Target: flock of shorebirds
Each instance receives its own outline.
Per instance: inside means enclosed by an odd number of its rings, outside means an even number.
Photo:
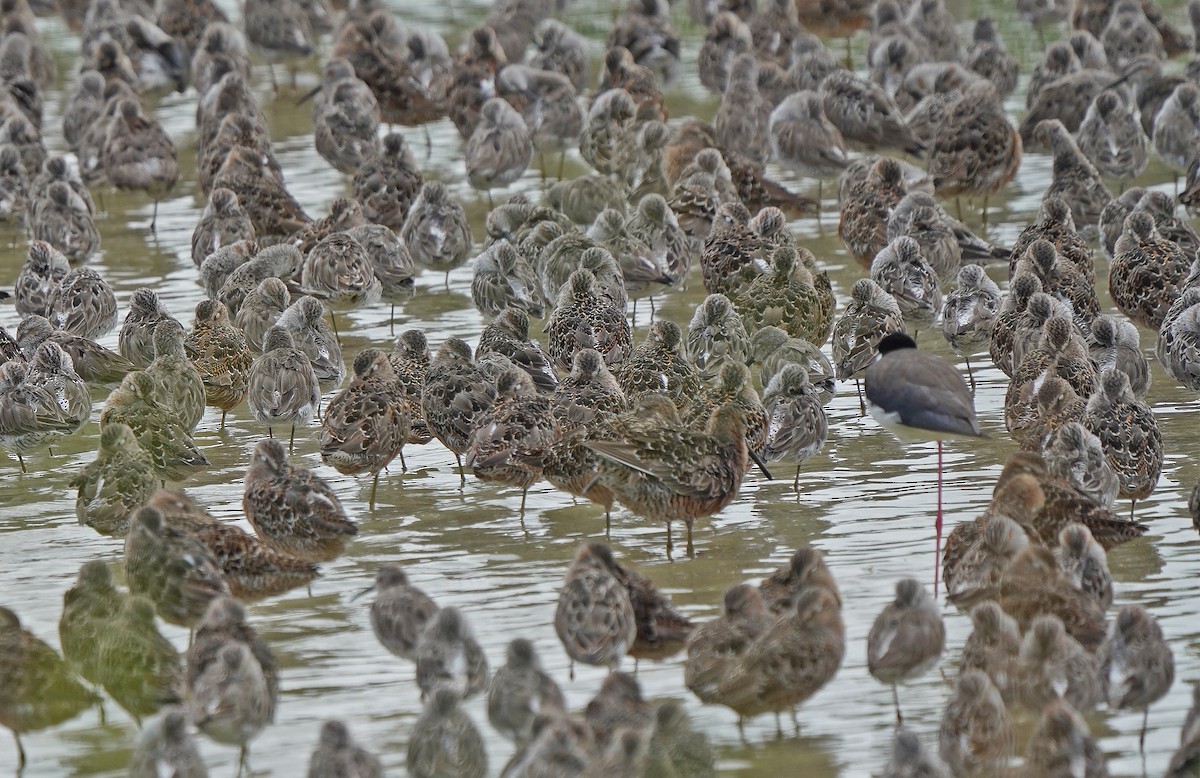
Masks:
[[[861,405],[903,437],[939,440],[937,539],[941,549],[941,438],[978,435],[969,358],[984,351],[1009,378],[1003,420],[1021,449],[1006,461],[987,511],[949,532],[932,593],[914,579],[902,579],[867,639],[870,674],[894,688],[936,668],[947,646],[939,590],[973,621],[934,750],[899,722],[887,775],[1105,776],[1105,761],[1082,716],[1099,706],[1147,711],[1174,683],[1173,654],[1153,614],[1141,605],[1113,606],[1105,550],[1146,533],[1133,508],[1156,488],[1163,465],[1163,435],[1145,396],[1151,379],[1138,328],[1158,332],[1157,360],[1186,389],[1200,390],[1200,237],[1165,192],[1131,187],[1153,152],[1186,181],[1178,202],[1200,207],[1200,59],[1178,77],[1162,69],[1193,44],[1151,0],[1017,1],[1037,31],[1069,24],[1028,78],[1026,114],[1018,127],[1003,107],[1020,74],[990,18],[978,19],[969,45],[941,1],[712,0],[687,4],[705,33],[696,63],[681,63],[679,35],[665,0],[632,0],[611,26],[596,87],[586,41],[557,18],[555,0],[499,0],[453,56],[444,40],[370,0],[333,12],[319,0],[246,0],[241,29],[209,0],[74,0],[52,9],[0,0],[0,218],[26,225],[29,252],[11,293],[21,324],[0,332],[0,445],[17,459],[75,432],[92,417],[91,387],[107,386],[97,454],[73,479],[79,524],[125,541],[123,592],[106,560],[87,561],[64,599],[59,654],[0,607],[0,722],[19,735],[64,722],[108,696],[139,721],[148,716],[129,774],[205,776],[191,729],[242,750],[274,719],[281,676],[270,645],[249,625],[243,604],[308,585],[359,533],[329,484],[288,456],[316,421],[321,462],[374,480],[409,446],[440,441],[465,474],[523,490],[542,480],[574,496],[646,518],[687,528],[731,504],[751,467],[801,469],[830,435],[825,409],[839,382],[858,382]],[[616,670],[624,655],[658,660],[686,650],[684,684],[703,702],[727,706],[743,718],[795,710],[837,674],[846,646],[839,591],[819,551],[805,547],[759,585],[733,585],[716,620],[694,625],[647,578],[595,541],[581,546],[560,588],[554,626],[571,661],[613,669],[581,716],[571,713],[528,639],[515,638],[494,675],[463,611],[439,606],[392,563],[379,568],[370,614],[376,636],[391,653],[413,661],[425,711],[411,730],[406,766],[413,776],[483,776],[488,762],[479,729],[458,703],[486,692],[489,722],[518,746],[504,776],[701,776],[715,773],[713,753],[679,704],[644,701],[636,677]],[[149,286],[131,294],[114,353],[95,342],[118,326],[118,297],[88,262],[102,240],[90,186],[143,191],[157,203],[179,180],[178,150],[149,107],[155,93],[196,90],[196,179],[207,202],[190,247],[206,295],[186,329]],[[351,180],[352,193],[314,221],[289,192],[250,79],[250,51],[289,68],[319,51],[324,33],[334,40],[312,103],[315,150]],[[343,354],[336,322],[345,309],[405,302],[421,269],[445,274],[471,260],[473,303],[488,320],[476,347],[449,337],[432,353],[421,330],[402,331],[391,348]],[[217,519],[176,485],[209,464],[191,436],[209,405],[227,414],[244,403],[269,434],[251,452],[242,503],[253,534]],[[489,198],[537,164],[548,183],[541,204],[520,194],[490,208],[480,236],[446,184],[425,178],[403,135],[380,124],[420,127],[448,116],[462,136],[466,181]],[[820,259],[795,241],[786,221],[821,207],[767,176],[767,161],[818,181],[838,177],[840,240],[868,273],[839,301]],[[1037,217],[1010,248],[993,245],[960,222],[963,197],[983,204],[1014,180],[1027,144],[1053,154],[1052,178]],[[80,31],[81,57],[60,127],[72,155],[47,155],[42,98],[58,77],[34,15],[51,11]],[[379,762],[336,720],[322,728],[309,776],[379,776]],[[686,328],[655,318],[635,344],[636,302],[682,286],[696,261],[706,294]],[[721,99],[713,120],[667,118],[661,85],[686,65]],[[1200,685],[1168,776],[1200,772]],[[847,36],[868,27],[867,75],[851,70],[811,31]],[[940,329],[969,372],[915,347],[917,332]],[[193,630],[184,656],[157,631],[156,618]],[[574,149],[592,172],[564,179],[565,150]],[[1113,316],[1096,292],[1097,264],[1106,261]],[[1036,722],[1018,747],[1021,716]],[[1189,504],[1200,526],[1200,489]],[[1187,10],[1200,29],[1200,0]]]

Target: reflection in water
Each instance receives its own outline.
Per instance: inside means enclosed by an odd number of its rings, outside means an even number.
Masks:
[[[408,473],[394,467],[380,478],[377,511],[367,512],[368,479],[345,478],[318,463],[316,426],[298,432],[296,458],[328,479],[361,529],[345,557],[325,565],[309,596],[297,591],[249,607],[248,616],[279,658],[283,690],[277,721],[253,744],[253,767],[277,775],[301,774],[325,718],[346,718],[355,739],[380,754],[389,773],[401,774],[408,733],[421,710],[411,665],[392,657],[373,639],[364,600],[351,601],[385,560],[403,564],[417,586],[467,614],[494,667],[512,635],[528,636],[576,710],[598,689],[604,671],[584,667],[567,683],[567,660],[551,628],[557,588],[579,542],[603,534],[603,512],[538,483],[531,488],[523,530],[517,516],[521,490],[470,480],[461,490],[450,453],[436,445],[405,450]],[[723,773],[743,775],[867,775],[887,762],[894,723],[890,691],[866,673],[865,635],[901,576],[932,581],[936,448],[930,445],[902,445],[859,412],[853,384],[843,384],[830,407],[830,443],[801,471],[799,496],[791,491],[791,477],[768,483],[751,472],[733,506],[695,528],[696,559],[667,563],[661,527],[617,510],[610,537],[620,557],[649,575],[696,621],[714,617],[725,587],[766,574],[804,542],[824,550],[845,602],[847,656],[837,677],[799,710],[799,738],[785,715],[781,740],[770,715],[751,721],[743,743],[730,710],[702,706],[683,692],[681,659],[639,663],[638,679],[648,700],[679,698],[717,748]],[[1158,414],[1168,456],[1159,488],[1136,511],[1151,533],[1111,553],[1117,605],[1142,601],[1156,615],[1176,652],[1177,684],[1151,714],[1144,769],[1160,774],[1174,749],[1190,695],[1187,683],[1200,678],[1200,545],[1186,513],[1185,495],[1200,473],[1195,397],[1177,387],[1152,360],[1153,382],[1148,399]],[[76,526],[68,478],[94,455],[103,390],[92,391],[95,413],[80,432],[27,459],[31,474],[19,479],[12,461],[0,486],[0,532],[4,532],[0,590],[31,630],[53,644],[64,593],[84,560],[104,559],[120,570],[121,544]],[[194,92],[164,96],[153,110],[179,146],[182,181],[158,209],[157,234],[150,234],[151,198],[107,189],[96,192],[103,251],[92,263],[115,288],[123,312],[133,288],[149,283],[186,326],[202,293],[190,257],[190,236],[203,207],[194,182]],[[366,346],[388,348],[394,332],[420,326],[435,347],[451,335],[475,342],[483,323],[469,301],[470,266],[452,272],[420,274],[415,295],[389,320],[387,304],[338,314],[347,363]],[[297,90],[273,95],[264,65],[255,69],[255,82],[290,189],[309,213],[319,217],[350,185],[313,151],[310,106],[294,104],[320,78],[314,61],[300,74]],[[982,511],[1004,458],[1015,448],[1003,426],[1004,375],[989,365],[976,364],[976,405],[989,440],[946,444],[946,529]],[[106,726],[94,710],[60,728],[27,736],[28,776],[122,775],[136,731],[133,722],[110,703]],[[241,405],[220,431],[218,413],[209,409],[195,436],[213,466],[187,483],[188,492],[219,518],[240,522],[241,482],[253,445],[267,432]],[[1048,156],[1029,153],[1014,184],[992,201],[989,227],[979,225],[978,208],[963,204],[970,226],[996,243],[1010,244],[1034,214],[1050,173]],[[837,206],[827,185],[822,217],[793,221],[789,227],[829,270],[840,301],[863,271],[836,240]],[[482,240],[486,199],[465,185],[461,142],[448,120],[433,125],[425,176],[445,180],[466,205],[477,241]],[[1142,772],[1136,741],[1141,714],[1100,712],[1088,719],[1116,775]],[[480,0],[394,4],[406,22],[445,30],[451,46],[484,14]],[[931,746],[950,688],[932,672],[903,689],[906,724]],[[717,105],[687,66],[667,96],[672,115],[711,117]],[[1030,31],[1006,3],[987,3],[1011,49],[1027,67],[1040,54]],[[566,16],[592,42],[602,40],[619,3],[578,4]],[[684,291],[656,301],[656,315],[685,325],[704,294],[697,270]],[[20,230],[0,224],[0,278],[10,285],[25,255]],[[78,39],[56,20],[45,20],[44,34],[58,52],[59,72],[72,79]],[[487,740],[493,772],[508,759],[512,747],[488,727],[482,699],[465,705]],[[970,622],[944,603],[948,650],[942,667],[950,678]],[[63,152],[60,116],[67,82],[47,94],[47,141],[52,153]],[[211,773],[233,774],[236,751],[200,740]],[[518,191],[541,196],[537,163],[496,199]],[[1140,181],[1171,192],[1170,173],[1155,159]],[[685,62],[694,63],[702,31],[685,26]],[[419,160],[427,149],[420,129],[402,129]],[[811,197],[817,188],[773,167],[772,173]],[[921,346],[953,360],[946,344],[927,334]],[[0,744],[0,772],[13,763],[10,744]],[[187,632],[168,626],[165,633],[182,650]],[[1011,117],[1023,113],[1022,91],[1006,104]],[[964,21],[976,15],[964,2],[950,7]],[[644,338],[648,306],[642,306],[635,340]],[[2,308],[0,323],[16,325],[14,309]],[[1106,272],[1099,271],[1101,301],[1107,303]],[[586,172],[571,154],[567,175]],[[1155,335],[1142,331],[1143,349],[1150,352]],[[1173,18],[1183,18],[1180,3],[1170,2]],[[1034,723],[1018,719],[1020,738]],[[859,60],[865,38],[854,39]],[[103,344],[116,348],[115,331]]]

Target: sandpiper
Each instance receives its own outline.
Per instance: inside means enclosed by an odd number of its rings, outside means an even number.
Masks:
[[[16,614],[7,608],[0,607],[0,656],[5,672],[0,678],[0,688],[4,692],[0,700],[0,722],[13,732],[17,747],[18,769],[23,769],[26,763],[26,755],[20,739],[21,734],[46,728],[73,718],[100,700],[78,682],[62,659],[49,645],[24,628]]]
[[[460,709],[460,697],[452,688],[439,687],[431,693],[425,709],[412,728],[407,749],[406,762],[408,773],[416,778],[436,778],[453,775],[463,778],[483,778],[487,769],[487,758],[482,737],[468,715]]]
[[[234,599],[226,596],[214,600],[198,626],[187,654],[187,681],[189,717],[200,730],[216,741],[240,746],[239,772],[243,771],[249,752],[249,742],[274,720],[279,696],[278,663],[270,647],[246,621],[244,607]]]
[[[506,663],[495,672],[488,694],[487,707],[489,720],[500,733],[516,743],[519,748],[531,740],[535,718],[545,710],[565,710],[565,700],[556,682],[542,668],[533,643],[526,638],[514,638],[508,645]]]
[[[203,617],[211,602],[230,592],[221,571],[210,551],[198,540],[185,532],[164,523],[162,514],[154,507],[142,507],[134,515],[125,544],[125,570],[130,592],[151,599],[163,620],[185,627],[194,627]]]
[[[945,627],[934,600],[915,579],[904,579],[896,583],[896,596],[893,602],[887,605],[874,622],[868,636],[868,669],[876,679],[892,686],[897,722],[902,722],[897,689],[898,683],[918,677],[936,665],[944,649],[945,639]]]
[[[615,560],[609,547],[599,543],[586,543],[580,547],[566,574],[559,593],[554,622],[556,631],[572,664],[576,661],[590,665],[618,667],[621,659],[633,647],[637,632],[636,616],[626,588],[617,577]]]
[[[383,774],[382,766],[379,759],[360,745],[352,738],[346,725],[341,720],[328,720],[322,725],[317,746],[310,758],[308,772],[312,776],[356,776],[360,778],[382,778]]]
[[[76,515],[80,524],[90,526],[101,534],[119,537],[126,533],[131,514],[148,500],[157,488],[159,481],[149,457],[141,448],[129,426],[119,422],[111,422],[101,430],[96,458],[82,468],[71,480],[68,485],[77,490],[75,505]]]
[[[374,510],[379,474],[393,459],[400,455],[409,435],[409,422],[403,403],[404,391],[385,353],[376,349],[366,349],[354,359],[352,382],[330,400],[322,419],[322,429],[319,441],[322,460],[344,474],[351,475],[368,472],[373,476],[368,508]]]
[[[439,689],[449,690],[458,699],[465,699],[486,690],[489,678],[489,671],[486,656],[461,611],[453,607],[444,607],[432,617],[417,644],[415,655],[417,684],[423,697],[433,697]]]

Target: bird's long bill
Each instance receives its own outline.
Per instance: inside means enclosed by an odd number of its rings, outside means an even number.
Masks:
[[[759,455],[752,450],[748,450],[749,455],[752,460],[768,480],[773,480],[773,477],[766,465]]]
[[[296,103],[296,107],[302,105],[312,99],[318,93],[322,90],[324,84],[320,84],[298,99]]]
[[[376,585],[372,583],[372,585],[354,595],[351,599],[351,601],[355,601],[359,599],[365,595],[376,590]]]

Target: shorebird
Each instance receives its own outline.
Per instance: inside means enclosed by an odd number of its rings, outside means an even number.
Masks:
[[[744,660],[750,645],[771,626],[776,618],[768,610],[759,589],[744,583],[730,587],[723,595],[720,615],[712,620],[698,626],[693,632],[687,644],[687,657],[684,667],[684,683],[704,703],[724,704],[723,684]]]
[[[467,141],[465,149],[465,161],[467,176],[472,187],[485,190],[491,207],[491,189],[498,187],[504,187],[520,178],[532,160],[533,148],[531,133],[521,116],[510,104],[500,97],[493,97],[484,102],[480,110],[479,120]]]
[[[870,278],[862,278],[857,280],[851,290],[851,299],[843,313],[835,323],[831,340],[835,377],[840,381],[854,378],[860,391],[860,409],[865,414],[866,409],[861,396],[861,375],[874,361],[879,342],[891,333],[904,333],[903,317],[895,299]]]
[[[545,305],[534,269],[530,264],[507,239],[501,238],[487,248],[473,260],[473,272],[471,286],[471,296],[477,310],[486,316],[494,316],[509,308],[520,309],[538,318],[543,316]]]
[[[368,508],[374,510],[379,474],[393,459],[400,455],[409,435],[409,422],[403,402],[404,390],[384,352],[376,349],[366,349],[355,358],[353,365],[354,374],[349,385],[330,400],[322,419],[322,429],[319,441],[322,460],[344,474],[351,475],[368,472],[373,476]]]
[[[536,717],[551,709],[565,712],[566,703],[558,684],[543,670],[532,641],[524,638],[515,638],[508,644],[506,664],[499,668],[493,677],[487,699],[488,718],[495,729],[521,747],[531,740]]]
[[[207,773],[202,757],[189,731],[189,724],[185,708],[172,706],[163,710],[159,716],[145,725],[130,758],[129,774],[131,778],[157,778],[164,769],[181,778],[203,778]]]
[[[1046,614],[1034,619],[1026,630],[1015,668],[1014,689],[1016,699],[1027,709],[1034,712],[1044,710],[1046,706],[1058,700],[1064,700],[1079,712],[1090,712],[1103,698],[1103,686],[1096,657],[1087,651],[1072,637],[1066,633],[1063,623],[1056,615]]]
[[[1143,710],[1143,724],[1138,746],[1143,750],[1149,706],[1164,696],[1174,681],[1174,657],[1157,621],[1143,606],[1134,604],[1122,607],[1110,628],[1108,636],[1099,649],[1100,675],[1104,681],[1107,700],[1112,709],[1130,708]]]
[[[457,699],[465,699],[486,690],[489,678],[487,657],[461,611],[450,606],[441,609],[432,617],[417,644],[415,655],[417,684],[423,697],[432,697],[438,689],[450,690]]]
[[[385,563],[377,570],[374,584],[358,594],[356,598],[368,593],[376,592],[370,607],[370,619],[373,631],[381,644],[392,654],[415,662],[415,653],[422,634],[437,613],[439,608],[425,592],[410,583],[406,572],[399,564]]]
[[[21,734],[53,726],[75,717],[99,701],[95,694],[78,682],[61,657],[46,643],[24,628],[16,614],[7,608],[0,607],[0,686],[0,723],[12,731],[16,742],[18,771],[26,766],[26,754],[20,739]]]
[[[1067,385],[1060,390],[1051,389],[1052,396],[1061,391],[1063,406],[1051,405],[1048,410],[1053,413],[1060,413],[1064,421],[1056,427],[1058,419],[1046,424],[1046,432],[1041,445],[1049,472],[1068,482],[1079,492],[1101,506],[1111,508],[1118,494],[1119,482],[1116,472],[1106,459],[1101,441],[1082,424],[1087,405]],[[1048,380],[1039,391],[1039,414],[1045,405],[1042,394],[1053,381]]]
[[[1081,225],[1081,231],[1088,232],[1096,225],[1103,209],[1114,198],[1096,168],[1083,154],[1063,123],[1056,119],[1040,121],[1034,131],[1034,137],[1040,142],[1047,144],[1053,155],[1052,179],[1044,197],[1055,195],[1062,197],[1070,206],[1076,225]]]
[[[210,552],[223,573],[231,595],[246,603],[277,595],[298,587],[309,585],[319,574],[316,565],[273,551],[255,534],[246,532],[234,524],[218,520],[182,490],[166,488],[157,490],[147,504],[161,512],[165,523],[198,539]]]
[[[1159,232],[1151,215],[1141,211],[1135,211],[1125,218],[1123,230],[1115,245],[1113,258],[1109,268],[1109,283],[1110,293],[1118,309],[1136,323],[1152,329],[1161,329],[1167,314],[1186,283],[1191,264],[1188,254],[1177,244],[1163,237]]]
[[[401,236],[414,261],[445,273],[448,281],[449,272],[460,265],[470,253],[473,242],[469,224],[461,204],[451,198],[445,185],[439,181],[427,181],[421,187],[419,194],[410,207],[401,232]]]
[[[1015,665],[1022,643],[1020,631],[1015,621],[1009,616],[992,600],[985,600],[974,606],[969,613],[973,627],[963,646],[960,661],[960,674],[973,670],[982,672],[990,678],[1005,703],[1010,702],[1014,693]]]
[[[356,168],[353,174],[352,187],[353,196],[361,204],[364,217],[373,223],[381,224],[397,232],[402,229],[410,207],[416,199],[424,181],[422,173],[403,135],[395,131],[384,136],[377,145]]]
[[[132,364],[121,355],[101,346],[92,340],[60,331],[43,316],[31,315],[22,319],[16,330],[16,339],[23,353],[33,353],[43,343],[49,340],[58,344],[70,355],[76,371],[86,382],[108,384],[119,382],[126,373],[134,369]]]
[[[1106,458],[1117,475],[1119,483],[1119,496],[1131,498],[1131,521],[1136,500],[1145,498],[1155,490],[1163,466],[1163,450],[1162,435],[1156,418],[1149,405],[1136,398],[1130,389],[1128,376],[1119,369],[1107,369],[1101,374],[1098,390],[1089,400],[1082,422],[1086,428],[1100,439]]]
[[[309,760],[309,775],[320,776],[352,776],[359,778],[383,778],[383,769],[379,759],[357,743],[351,736],[345,724],[339,720],[328,720],[322,725],[317,746]]]
[[[489,354],[495,354],[508,358],[517,367],[526,372],[540,392],[554,392],[559,382],[549,358],[536,340],[529,336],[529,315],[519,308],[506,307],[481,332],[476,356],[482,357]],[[395,356],[397,352],[393,350],[393,363],[397,362]]]
[[[175,413],[180,421],[188,431],[194,431],[203,415],[205,404],[205,388],[202,376],[186,354],[183,327],[171,318],[156,324],[153,335],[155,358],[144,370],[146,377],[154,382],[157,388],[154,397],[155,404]]]
[[[154,208],[150,226],[152,232],[156,231],[158,200],[173,188],[179,176],[176,147],[170,137],[157,121],[143,113],[139,101],[125,100],[119,104],[118,115],[110,121],[103,149],[104,171],[109,183],[119,189],[148,191],[154,199]]]
[[[1076,141],[1080,149],[1102,174],[1118,179],[1122,185],[1140,175],[1147,165],[1149,156],[1147,138],[1131,112],[1123,103],[1116,90],[1107,90],[1095,96],[1076,134]]]
[[[148,454],[155,472],[160,479],[183,480],[210,463],[175,412],[160,405],[157,399],[162,389],[154,379],[143,371],[135,371],[124,378],[120,386],[110,394],[100,415],[101,429],[113,422],[125,423],[134,432],[142,449]]]
[[[118,333],[118,351],[139,369],[147,367],[155,358],[155,351],[153,342],[155,326],[161,321],[173,318],[167,309],[162,305],[156,292],[146,287],[135,289],[129,301],[129,310]]]
[[[460,471],[460,486],[466,483],[461,457],[468,449],[476,420],[492,406],[496,399],[495,382],[474,362],[470,346],[460,338],[449,338],[439,348],[431,364],[422,390],[421,403],[423,414],[430,432],[448,449],[453,453]],[[553,340],[550,351],[553,357]]]
[[[222,409],[221,427],[223,428],[227,412],[240,404],[245,396],[248,373],[253,359],[244,335],[232,324],[227,307],[219,301],[205,300],[196,305],[194,326],[184,342],[188,357],[193,361],[203,380],[207,403]]]
[[[1001,767],[1011,758],[1014,747],[1014,735],[1011,721],[1000,694],[987,675],[979,670],[966,670],[961,673],[943,715],[939,732],[939,752],[955,775]]]
[[[625,315],[624,302],[620,305],[603,295],[596,276],[588,269],[582,268],[573,272],[559,291],[553,310],[548,317],[544,330],[547,336],[547,350],[555,365],[564,370],[570,369],[575,353],[584,348],[594,348],[604,356],[605,364],[614,369],[629,357],[633,349],[630,325]],[[600,249],[607,257],[608,263],[615,268],[615,263],[607,251]]]
[[[347,516],[336,495],[326,482],[306,468],[290,464],[280,442],[272,440],[262,440],[256,446],[244,481],[243,508],[247,519],[263,542],[277,552],[310,562],[329,562],[341,555],[350,539],[357,534],[357,527]]]
[[[210,192],[208,201],[193,233],[191,245],[191,254],[194,264],[199,268],[204,259],[221,247],[235,243],[240,240],[254,240],[255,234],[253,225],[246,213],[242,208],[235,193],[225,188],[216,188]]]
[[[829,682],[840,667],[845,651],[845,635],[838,597],[827,589],[818,587],[803,592],[796,598],[794,611],[784,613],[746,648],[745,653],[720,685],[724,698],[718,701],[734,710],[742,718],[768,712],[778,712],[800,705]]]
[[[84,466],[67,484],[76,490],[75,512],[80,525],[90,526],[101,534],[119,537],[125,534],[128,528],[130,515],[148,500],[158,487],[159,481],[149,457],[141,448],[129,426],[115,421],[101,429],[96,459]]]
[[[291,300],[287,287],[281,279],[271,276],[260,281],[258,287],[245,296],[234,319],[235,326],[245,334],[249,347],[260,355],[263,351],[263,343],[266,332],[275,325],[283,312],[289,307]]]
[[[571,676],[575,661],[598,666],[618,667],[621,659],[632,648],[637,636],[636,616],[626,586],[617,578],[617,565],[610,548],[602,543],[586,543],[581,546],[566,573],[558,597],[554,623],[556,632],[571,662]]]
[[[1141,350],[1139,330],[1131,321],[1103,314],[1093,321],[1088,336],[1089,354],[1100,372],[1110,368],[1120,369],[1129,377],[1131,390],[1139,397],[1144,397],[1149,389],[1151,377],[1148,360]]]
[[[430,694],[424,711],[412,727],[406,754],[407,773],[417,778],[436,778],[453,775],[463,778],[483,778],[487,769],[487,757],[482,737],[470,718],[460,707],[460,696],[448,687],[439,687]]]
[[[930,752],[913,731],[900,726],[896,731],[892,744],[891,756],[882,774],[883,778],[901,778],[901,776],[920,775],[929,778],[950,778],[950,770],[940,757]]]
[[[84,267],[71,270],[51,292],[48,299],[50,312],[48,318],[55,327],[69,334],[90,339],[98,339],[112,330],[117,324],[117,301],[111,285],[93,268]]]
[[[785,461],[797,464],[793,487],[798,493],[800,470],[804,463],[823,448],[829,433],[828,419],[822,404],[820,390],[811,383],[804,366],[797,364],[787,364],[769,380],[762,397],[763,405],[768,417],[768,425],[766,443],[763,449],[763,459],[768,462]]]
[[[249,753],[249,742],[274,721],[279,697],[278,663],[268,643],[247,623],[243,606],[230,596],[214,599],[198,626],[187,654],[187,692],[189,716],[196,726],[215,741],[240,746],[239,773],[244,769]]]
[[[495,379],[495,402],[475,418],[475,427],[471,434],[466,452],[465,462],[481,480],[497,482],[522,488],[520,515],[523,523],[527,489],[538,481],[551,449],[561,436],[561,430],[551,411],[551,401],[546,395],[538,393],[530,376],[518,367],[502,371]]]
[[[1029,740],[1025,757],[1026,768],[1035,776],[1049,776],[1061,773],[1064,769],[1073,770],[1085,776],[1101,776],[1106,774],[1104,753],[1092,736],[1084,719],[1065,701],[1051,703],[1042,713],[1037,726]]]
[[[52,316],[51,307],[56,291],[71,271],[67,258],[62,253],[45,241],[36,240],[31,242],[24,262],[15,282],[13,295],[15,307],[19,316],[38,315],[49,318]]]
[[[341,387],[345,374],[345,365],[342,350],[336,332],[324,319],[326,307],[319,299],[306,295],[295,298],[279,315],[274,324],[289,332],[295,346],[305,354],[318,380],[328,387]]]
[[[868,635],[868,670],[877,680],[891,685],[898,724],[903,721],[900,709],[897,688],[898,683],[921,676],[938,663],[945,646],[945,627],[934,600],[915,579],[904,579],[896,583],[896,595],[875,620]]]
[[[198,539],[179,529],[164,523],[162,512],[152,507],[142,507],[134,514],[125,543],[125,573],[130,592],[150,599],[161,617],[170,623],[192,628],[202,619],[211,602],[229,593],[229,589],[212,554]]]
[[[865,394],[872,417],[903,440],[936,440],[938,449],[938,504],[935,522],[936,539],[934,587],[937,591],[942,527],[942,440],[951,436],[985,437],[980,429],[970,392],[957,369],[939,357],[916,350],[916,344],[906,335],[900,332],[885,336],[878,344],[879,360],[866,369],[864,374]]]

